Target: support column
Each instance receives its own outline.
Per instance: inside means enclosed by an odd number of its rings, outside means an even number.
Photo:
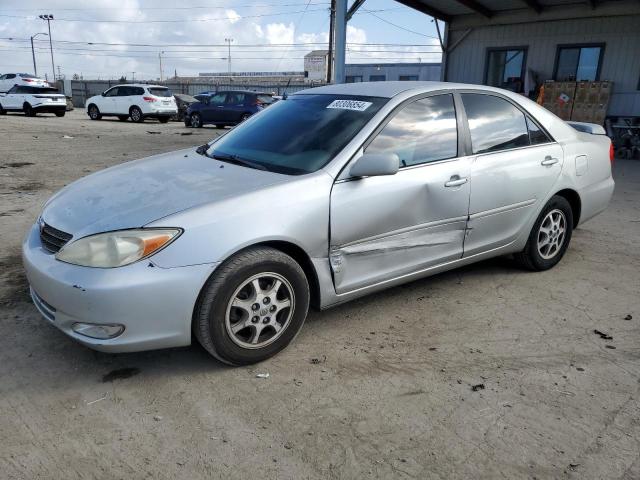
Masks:
[[[335,83],[344,83],[345,79],[345,62],[346,40],[346,26],[347,4],[347,0],[336,0],[335,40],[335,58],[334,73]]]

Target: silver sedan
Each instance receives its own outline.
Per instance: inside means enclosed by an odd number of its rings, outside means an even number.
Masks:
[[[259,362],[285,348],[301,329],[310,305],[322,309],[398,284],[499,255],[512,254],[528,270],[547,270],[560,261],[569,245],[573,228],[605,210],[613,191],[611,143],[599,125],[566,123],[521,95],[489,87],[431,82],[383,82],[327,86],[303,91],[276,103],[207,145],[127,163],[93,174],[74,183],[52,196],[24,241],[23,256],[34,304],[48,321],[86,346],[111,353],[189,345],[194,337],[217,359],[235,365]]]

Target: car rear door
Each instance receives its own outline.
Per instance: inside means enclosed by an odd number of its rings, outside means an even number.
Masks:
[[[396,153],[402,162],[396,175],[360,178],[344,178],[337,181],[332,189],[330,212],[330,256],[336,291],[343,293],[420,271],[441,263],[461,258],[468,211],[470,158],[465,155],[465,148],[458,132],[462,119],[457,117],[453,94],[438,94],[411,101],[400,107],[396,112],[365,145],[364,153]]]
[[[560,174],[564,157],[562,148],[525,112],[508,98],[491,93],[462,93],[461,97],[468,123],[474,159],[471,165],[471,185],[468,233],[464,244],[465,257],[507,245],[512,242],[521,234],[522,230],[541,207]]]

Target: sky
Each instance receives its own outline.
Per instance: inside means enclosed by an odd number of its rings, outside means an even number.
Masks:
[[[29,37],[40,32],[47,33],[47,22],[38,18],[38,14],[54,14],[51,29],[55,68],[68,78],[76,74],[88,78],[158,79],[161,55],[163,76],[195,76],[200,72],[225,72],[228,68],[228,48],[225,39],[231,39],[231,71],[303,71],[303,56],[313,49],[326,49],[329,29],[329,0],[62,0],[35,1],[29,0],[0,0],[0,73],[17,72],[34,73]],[[440,49],[435,26],[430,17],[390,0],[367,0],[348,23],[347,40],[347,63],[429,62],[440,61]],[[52,76],[48,36],[38,35],[34,41],[38,74]]]

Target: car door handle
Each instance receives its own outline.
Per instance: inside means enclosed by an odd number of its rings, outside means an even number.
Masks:
[[[468,182],[468,178],[460,178],[459,176],[455,175],[451,177],[452,178],[443,185],[446,187],[455,187],[460,186]]]
[[[544,160],[541,163],[541,165],[546,166],[550,166],[555,164],[558,163],[559,160],[550,156],[546,156]]]

